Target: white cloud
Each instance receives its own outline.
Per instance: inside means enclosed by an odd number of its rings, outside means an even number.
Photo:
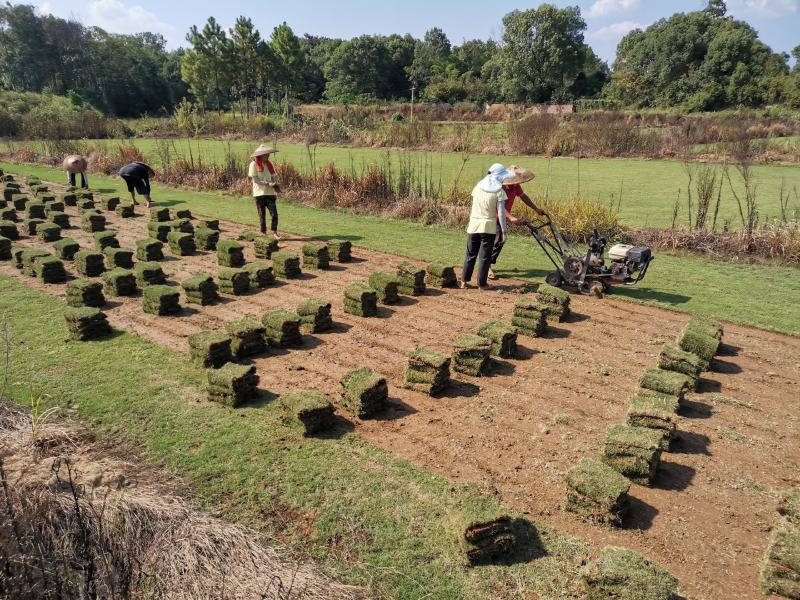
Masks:
[[[53,15],[53,8],[50,2],[43,2],[38,4],[36,8],[37,12],[41,15]]]
[[[628,13],[637,10],[640,4],[640,0],[596,0],[585,15],[590,18],[595,18],[604,17],[612,15]]]
[[[175,31],[174,27],[160,20],[156,16],[139,5],[127,6],[119,0],[92,0],[88,8],[86,20],[88,24],[100,27],[111,32],[129,34],[150,31],[167,34]]]
[[[733,0],[728,2],[728,6],[729,12],[751,17],[771,19],[778,19],[797,13],[800,9],[800,0]]]
[[[638,22],[628,21],[621,21],[589,32],[588,37],[593,40],[607,42],[617,42],[623,38],[626,34],[635,29],[643,29],[647,26]]]

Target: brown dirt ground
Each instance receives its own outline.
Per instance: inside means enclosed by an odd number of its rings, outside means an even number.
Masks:
[[[310,296],[332,301],[335,331],[305,337],[304,349],[273,351],[255,360],[264,388],[279,395],[303,384],[337,398],[340,376],[365,364],[388,376],[392,406],[383,418],[356,422],[355,433],[375,444],[458,482],[476,482],[488,492],[499,495],[510,507],[596,544],[615,544],[633,548],[658,561],[675,574],[690,597],[699,599],[760,598],[758,572],[770,529],[776,522],[776,492],[798,483],[800,456],[797,390],[800,385],[800,339],[740,326],[726,325],[724,348],[682,414],[679,438],[665,457],[654,487],[632,487],[633,507],[623,529],[595,527],[562,510],[564,498],[563,473],[582,459],[598,457],[606,428],[625,419],[627,399],[635,390],[640,373],[655,364],[661,344],[674,340],[687,315],[615,300],[573,297],[574,316],[570,322],[552,326],[542,339],[521,338],[518,358],[499,362],[492,377],[473,378],[459,374],[444,397],[433,398],[401,388],[406,353],[420,344],[449,353],[451,340],[463,332],[474,332],[483,321],[510,318],[513,302],[527,289],[522,282],[506,281],[501,292],[437,291],[382,309],[379,318],[357,318],[342,311],[342,288],[379,270],[392,271],[401,258],[357,248],[353,264],[333,264],[330,270],[305,273],[300,280],[279,281],[278,285],[208,307],[188,306],[180,317],[155,317],[141,312],[141,297],[114,299],[106,313],[114,326],[186,354],[186,336],[203,329],[220,328],[227,321],[281,307],[291,308]],[[162,265],[173,285],[197,271],[217,272],[214,252],[181,258],[168,257]],[[135,248],[135,240],[146,236],[147,218],[140,207],[136,218],[123,220],[111,213],[108,227],[117,231],[122,247]],[[0,272],[21,277],[30,285],[63,297],[64,285],[44,285],[21,275],[8,263],[0,263]],[[223,221],[222,236],[235,239],[244,227]],[[75,228],[65,233],[86,247],[89,235]],[[294,237],[283,241],[282,247],[298,252],[304,238]],[[19,243],[44,246],[40,241],[22,238]],[[79,223],[75,208],[68,209],[74,224]],[[246,243],[248,260],[252,258],[251,244]]]

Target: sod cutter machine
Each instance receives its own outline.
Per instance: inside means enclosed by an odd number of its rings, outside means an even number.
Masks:
[[[546,275],[546,283],[558,287],[567,285],[576,287],[582,294],[593,294],[599,297],[610,289],[611,284],[635,285],[643,279],[654,257],[650,248],[643,246],[636,247],[625,244],[617,244],[611,247],[608,253],[609,265],[605,264],[604,258],[607,238],[600,236],[596,230],[589,240],[586,253],[582,254],[562,236],[550,217],[545,215],[546,220],[541,223],[523,222],[556,269]]]

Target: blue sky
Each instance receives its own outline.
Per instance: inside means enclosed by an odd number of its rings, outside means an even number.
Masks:
[[[200,27],[211,14],[228,28],[240,14],[251,17],[263,35],[268,36],[274,26],[285,20],[299,34],[309,33],[326,36],[348,38],[362,34],[409,33],[420,38],[429,27],[440,26],[454,44],[469,38],[500,39],[502,16],[511,10],[536,7],[539,3],[510,0],[382,0],[339,0],[250,1],[230,0],[225,2],[198,0],[191,2],[155,0],[48,0],[31,2],[41,11],[63,17],[72,17],[87,25],[96,25],[113,32],[132,33],[146,30],[160,32],[168,39],[170,47],[184,45],[185,34],[193,23]],[[595,0],[567,1],[553,0],[557,6],[579,5],[588,25],[586,40],[602,58],[613,62],[616,45],[625,33],[636,27],[644,27],[675,12],[696,10],[705,7],[705,0],[680,0],[668,2],[653,0]],[[787,52],[800,43],[800,0],[728,0],[729,13],[750,23],[774,50]]]

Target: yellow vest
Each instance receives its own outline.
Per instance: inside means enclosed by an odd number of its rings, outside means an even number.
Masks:
[[[472,190],[472,206],[470,220],[467,229],[467,233],[471,234],[476,233],[482,233],[497,234],[498,204],[500,200],[505,201],[505,193],[501,190],[498,192],[488,192],[477,186]]]

